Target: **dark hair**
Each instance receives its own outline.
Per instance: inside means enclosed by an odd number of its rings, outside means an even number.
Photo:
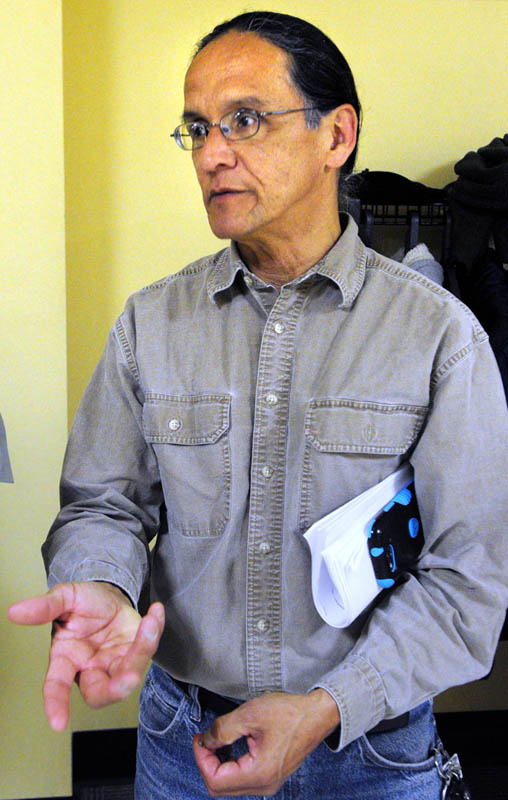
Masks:
[[[268,11],[255,11],[241,14],[218,25],[198,43],[195,55],[215,39],[231,31],[248,32],[253,33],[267,40],[288,54],[290,66],[290,75],[296,88],[302,95],[306,104],[313,106],[317,111],[306,112],[306,120],[308,127],[318,127],[321,117],[343,103],[351,104],[355,110],[360,124],[361,108],[351,69],[337,46],[317,27],[297,17]],[[352,172],[356,159],[357,145],[340,171],[345,175]]]

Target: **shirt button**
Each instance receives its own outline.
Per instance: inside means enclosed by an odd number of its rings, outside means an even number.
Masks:
[[[260,619],[257,624],[257,629],[261,632],[265,632],[269,629],[269,625],[268,621],[264,619]]]
[[[244,280],[247,286],[251,287],[253,284],[253,280],[251,276],[249,275],[244,275]]]
[[[182,424],[180,420],[176,418],[174,418],[169,421],[168,426],[170,430],[175,431],[179,430],[182,426]]]
[[[263,475],[266,479],[270,479],[274,472],[273,468],[268,465],[265,465],[262,469],[261,471]]]
[[[281,334],[284,332],[285,328],[285,326],[280,322],[276,322],[274,325],[274,329],[277,334]]]
[[[275,406],[278,402],[278,396],[272,393],[268,393],[270,394],[267,394],[265,399],[267,404],[270,405]]]
[[[265,541],[260,543],[258,548],[260,553],[263,555],[267,555],[271,550],[271,548],[270,543]]]

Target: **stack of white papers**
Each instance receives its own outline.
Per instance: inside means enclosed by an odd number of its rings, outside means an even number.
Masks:
[[[368,533],[372,522],[395,495],[411,481],[413,472],[409,464],[405,464],[381,482],[313,524],[305,534],[312,555],[312,590],[314,603],[319,614],[329,625],[340,628],[348,626],[382,590],[376,580],[368,547]]]

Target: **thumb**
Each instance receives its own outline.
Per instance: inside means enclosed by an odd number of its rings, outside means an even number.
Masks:
[[[73,597],[72,592],[65,591],[65,584],[55,585],[47,594],[31,597],[13,604],[8,610],[8,619],[16,624],[27,625],[39,625],[54,621],[73,610]]]
[[[229,713],[215,719],[211,726],[201,736],[202,745],[209,750],[214,751],[231,744],[243,736],[248,734],[249,730],[242,719],[242,715],[240,711],[240,707]]]
[[[8,619],[16,624],[25,625],[38,625],[53,621],[60,616],[59,612],[53,613],[45,596],[36,596],[14,603],[8,610]]]

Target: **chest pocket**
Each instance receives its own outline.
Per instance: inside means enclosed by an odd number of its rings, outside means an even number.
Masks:
[[[310,400],[305,417],[305,448],[302,473],[300,508],[300,526],[303,531],[315,521],[385,478],[407,459],[422,427],[427,411],[427,407],[405,404],[390,404],[338,398]]]
[[[231,397],[227,395],[194,395],[174,396],[148,392],[143,409],[143,430],[146,441],[151,443],[157,456],[168,516],[168,528],[187,536],[217,536],[223,533],[230,515],[231,475],[231,464],[229,444],[230,412]]]

